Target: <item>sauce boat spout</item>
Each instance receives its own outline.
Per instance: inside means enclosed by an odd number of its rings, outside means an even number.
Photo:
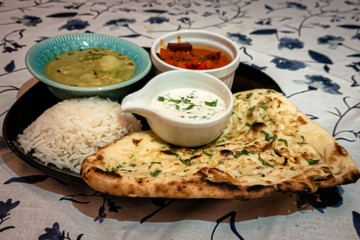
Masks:
[[[150,108],[149,103],[150,105],[150,100],[145,91],[140,90],[140,91],[135,92],[126,96],[122,101],[121,105],[122,109],[122,111],[127,112],[134,113],[142,116],[149,119],[158,115],[155,111]]]

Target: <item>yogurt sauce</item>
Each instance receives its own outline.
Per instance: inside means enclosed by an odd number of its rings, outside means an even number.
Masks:
[[[226,105],[224,101],[221,97],[216,94],[209,91],[199,89],[187,88],[178,88],[174,89],[168,90],[159,93],[151,102],[149,106],[155,109],[169,117],[178,120],[184,120],[190,122],[195,122],[204,120],[208,120],[219,115],[226,110]]]

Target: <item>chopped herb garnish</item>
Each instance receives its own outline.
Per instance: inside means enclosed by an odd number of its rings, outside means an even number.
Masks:
[[[167,101],[172,102],[178,104],[182,102],[181,100],[175,99],[170,99]]]
[[[191,99],[188,98],[194,98],[193,97],[192,95],[191,97],[187,98],[181,97],[181,101],[186,104],[187,104],[191,103]]]
[[[165,97],[161,96],[159,96],[158,99],[158,101],[163,102],[165,101]]]
[[[161,170],[158,169],[156,170],[155,171],[150,173],[151,176],[154,177],[155,177],[161,173]]]
[[[187,107],[183,109],[188,110],[190,110],[197,105],[193,104],[191,104]]]
[[[266,111],[268,108],[268,106],[263,104],[259,106],[261,107],[259,108],[261,108]]]
[[[318,164],[320,160],[316,159],[311,159],[307,158],[306,161],[310,164],[308,165],[313,165]]]
[[[257,150],[255,151],[243,149],[244,150],[239,151],[235,151],[234,157],[237,158],[243,155],[246,155],[247,156],[251,154],[254,154],[260,151]]]
[[[211,157],[214,155],[205,151],[202,152],[206,155],[206,156]]]
[[[151,162],[149,169],[150,168],[151,168],[153,164],[161,164],[161,162]]]
[[[277,140],[283,142],[286,146],[287,147],[288,147],[288,143],[287,140],[283,139],[279,139]]]
[[[254,106],[248,109],[248,113],[253,113],[256,107],[257,106]]]
[[[304,135],[303,137],[301,134],[302,142],[297,142],[297,144],[307,144],[305,140]]]
[[[112,167],[111,171],[115,172],[119,170],[120,168],[124,168],[123,167],[120,163],[118,166],[114,167]]]
[[[181,162],[187,166],[191,166],[191,160],[190,159],[182,160],[180,159]]]
[[[259,153],[258,160],[262,161],[261,162],[264,166],[268,166],[274,168],[274,166],[267,162],[262,158],[261,157]]]
[[[253,124],[258,123],[256,120],[251,123],[246,123],[245,125],[249,127],[251,127]]]
[[[218,99],[214,100],[216,101],[209,102],[205,101],[205,105],[213,107],[216,107],[217,105]]]
[[[271,137],[269,133],[268,133],[263,130],[261,130],[261,133],[265,136],[265,140],[269,142],[269,141],[274,140],[278,139],[277,138],[277,135],[275,135]]]
[[[250,93],[246,95],[246,99],[249,99],[253,94],[254,93]]]

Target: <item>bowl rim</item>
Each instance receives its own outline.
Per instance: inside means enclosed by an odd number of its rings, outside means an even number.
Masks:
[[[171,70],[180,70],[185,68],[176,67],[161,60],[156,53],[156,49],[155,48],[160,44],[161,40],[167,37],[177,35],[183,33],[199,33],[211,35],[219,38],[229,43],[235,50],[235,56],[230,63],[222,67],[218,68],[201,70],[192,69],[188,69],[186,70],[195,71],[210,73],[219,72],[226,69],[234,67],[236,68],[237,66],[240,62],[240,51],[238,46],[231,40],[220,34],[208,31],[202,30],[183,29],[181,30],[176,31],[168,33],[167,33],[161,36],[154,40],[150,50],[151,56],[153,58],[157,61],[152,64],[156,65],[157,63],[165,66],[169,68],[171,68]]]
[[[68,91],[85,92],[112,91],[112,90],[125,87],[130,85],[144,78],[150,70],[152,66],[152,62],[150,58],[149,54],[144,48],[137,44],[128,40],[114,36],[105,34],[91,33],[66,33],[50,37],[35,44],[28,50],[25,56],[25,63],[26,67],[31,74],[39,80],[47,85],[60,89]],[[38,73],[32,66],[30,59],[30,56],[38,47],[55,39],[63,38],[66,36],[79,36],[81,40],[89,39],[95,36],[101,36],[125,42],[137,48],[147,56],[147,63],[144,71],[137,75],[124,82],[119,83],[111,85],[102,86],[96,87],[84,87],[72,86],[63,84],[53,81],[47,77]]]

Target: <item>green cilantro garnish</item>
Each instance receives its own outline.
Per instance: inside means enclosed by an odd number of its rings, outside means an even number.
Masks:
[[[268,108],[268,106],[263,104],[259,106],[261,107],[259,108],[261,108],[266,111]]]
[[[255,124],[258,123],[256,120],[251,123],[246,123],[245,125],[249,127],[250,127]]]
[[[308,159],[310,158],[306,159],[306,161],[310,164],[308,165],[313,165],[318,164],[320,160],[316,159]]]
[[[187,166],[191,166],[191,160],[189,159],[184,160],[180,159],[181,162]]]
[[[193,104],[191,104],[187,107],[183,109],[188,110],[190,110],[197,105]]]
[[[287,146],[285,147],[288,147],[288,143],[287,140],[283,139],[278,139],[278,141],[285,142],[283,143]]]
[[[269,134],[270,133],[268,133],[263,130],[259,131],[265,136],[265,140],[269,142],[269,141],[274,140],[278,139],[277,138],[277,135],[275,135],[271,137]]]
[[[258,160],[262,161],[261,162],[264,166],[268,166],[274,168],[274,166],[267,162],[262,158],[261,157],[259,153]]]
[[[167,101],[172,102],[178,104],[182,102],[181,100],[175,99],[170,99]]]
[[[151,162],[149,169],[150,168],[151,168],[153,164],[161,164],[161,162]]]
[[[191,103],[191,99],[188,98],[194,98],[192,97],[187,98],[181,97],[182,102],[186,104],[187,104]]]
[[[248,109],[248,113],[253,113],[256,107],[257,106],[254,106]]]
[[[205,151],[203,151],[204,154],[209,157],[212,157],[214,155],[211,153],[209,153]]]
[[[118,166],[114,167],[111,168],[111,171],[115,172],[119,170],[120,168],[124,168],[123,167],[120,163]]]
[[[249,99],[253,94],[254,93],[250,93],[246,95],[246,99]]]
[[[216,101],[209,102],[205,101],[205,105],[213,107],[216,107],[217,105],[218,99],[214,100]]]
[[[156,170],[155,171],[150,173],[151,176],[154,177],[155,177],[161,173],[161,170],[158,169]]]
[[[304,135],[303,137],[301,134],[302,142],[297,142],[297,144],[307,144],[305,140]]]
[[[254,154],[260,151],[257,150],[255,151],[243,149],[244,150],[239,151],[235,151],[234,157],[237,158],[243,155],[246,155],[247,156],[251,154]]]

